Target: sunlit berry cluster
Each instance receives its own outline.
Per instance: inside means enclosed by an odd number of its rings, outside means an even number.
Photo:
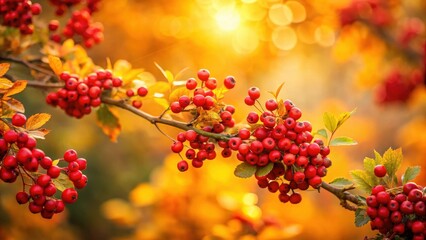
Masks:
[[[2,25],[19,29],[20,33],[24,35],[32,34],[34,30],[32,25],[33,21],[32,16],[40,14],[42,9],[40,3],[33,3],[28,0],[0,0],[0,22]]]
[[[207,133],[211,133],[218,134],[226,132],[230,128],[234,127],[235,123],[233,116],[235,109],[233,106],[219,103],[216,95],[213,90],[217,89],[218,85],[217,79],[210,76],[209,70],[202,69],[197,72],[197,79],[191,78],[186,81],[186,88],[193,93],[191,96],[184,95],[179,97],[178,101],[172,102],[169,109],[174,113],[179,113],[186,110],[191,111],[196,117],[201,117],[202,113],[206,111],[211,111],[218,115],[218,119],[209,119],[203,121],[201,130]],[[177,139],[173,144],[171,148],[173,152],[180,153],[184,148],[184,144],[187,140],[189,146],[185,153],[186,159],[191,161],[193,167],[198,168],[202,166],[204,160],[212,160],[216,157],[215,144],[216,140],[197,133],[193,130],[189,130],[178,134]],[[223,81],[223,86],[227,89],[232,89],[235,85],[236,81],[232,76],[228,76]],[[185,172],[188,168],[188,163],[185,159],[178,163],[178,169]],[[219,141],[219,145],[227,145],[227,141]],[[207,112],[206,116],[210,116]]]
[[[272,171],[263,176],[255,176],[258,181],[259,188],[267,188],[272,193],[278,192],[280,201],[285,203],[289,201],[294,204],[301,202],[301,195],[295,191],[298,189],[303,190],[307,190],[310,186],[315,189],[320,187],[322,179],[327,173],[327,168],[331,166],[331,161],[327,157],[331,150],[324,144],[322,140],[313,140],[311,123],[304,121],[299,121],[302,115],[301,110],[295,106],[290,100],[280,101],[271,98],[265,102],[264,106],[266,110],[259,114],[255,112],[250,112],[247,116],[247,122],[253,127],[249,130],[244,128],[239,130],[238,136],[230,139],[228,143],[230,149],[237,152],[237,158],[251,165],[262,167],[272,163],[273,165]],[[261,93],[257,87],[253,87],[248,90],[248,95],[245,99],[246,105],[256,105]]]
[[[43,218],[51,218],[54,214],[62,212],[66,204],[74,203],[78,199],[78,194],[75,188],[80,189],[85,187],[87,183],[87,178],[82,172],[86,167],[87,164],[86,159],[77,157],[76,151],[71,149],[66,151],[63,158],[57,161],[53,161],[40,149],[36,147],[37,141],[25,131],[23,127],[26,123],[26,116],[20,113],[15,113],[11,120],[12,128],[6,131],[0,133],[0,179],[5,182],[11,183],[15,182],[19,176],[22,182],[23,189],[16,194],[16,199],[18,203],[23,204],[29,203],[29,211],[35,214],[40,213]],[[68,165],[62,168],[58,165],[61,160],[65,160]],[[58,184],[61,185],[62,194],[57,193],[59,188]],[[64,184],[64,181],[70,181],[69,185]]]
[[[391,189],[387,189],[382,185],[378,185],[373,188],[371,195],[366,198],[367,206],[367,214],[371,220],[370,225],[372,230],[377,230],[386,237],[394,238],[398,236],[402,239],[413,239],[421,240],[425,239],[426,233],[426,208],[425,204],[426,200],[426,195],[423,188],[415,183],[410,182],[403,185],[402,189],[398,189],[398,191],[392,191]]]
[[[340,9],[339,15],[340,17],[340,22],[342,26],[346,25],[351,24],[358,20],[365,20],[370,22],[375,25],[380,26],[385,26],[392,22],[392,17],[389,9],[389,5],[387,1],[381,0],[352,0],[348,6],[344,8]]]
[[[76,75],[64,72],[60,75],[60,79],[65,83],[65,87],[61,88],[56,92],[52,92],[47,95],[46,100],[47,103],[53,106],[58,106],[62,109],[69,115],[73,117],[80,118],[91,113],[92,107],[98,107],[101,103],[101,95],[103,91],[110,90],[115,87],[119,87],[123,84],[121,78],[114,77],[110,71],[106,70],[98,70],[94,73],[90,74],[82,80]]]
[[[59,16],[62,16],[69,8],[74,7],[82,2],[82,0],[49,0],[50,3],[56,7],[55,14]],[[101,0],[86,0],[84,1],[88,11],[91,13],[97,11],[99,6],[98,6]]]
[[[103,32],[103,25],[97,22],[93,23],[91,16],[91,12],[86,9],[85,10],[73,11],[71,18],[67,22],[66,26],[62,29],[62,35],[66,38],[74,38],[78,42],[82,42],[85,47],[89,48],[96,44],[100,43],[104,39]],[[49,24],[49,30],[52,32],[56,32],[59,27],[59,22],[56,20],[51,20]],[[50,37],[51,40],[59,43],[62,39],[60,33],[52,33]]]

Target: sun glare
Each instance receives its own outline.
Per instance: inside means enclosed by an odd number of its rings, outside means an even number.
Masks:
[[[235,9],[227,8],[221,8],[223,9],[219,9],[215,16],[215,19],[218,26],[221,30],[228,31],[232,31],[236,29],[237,29],[240,24],[240,14]]]

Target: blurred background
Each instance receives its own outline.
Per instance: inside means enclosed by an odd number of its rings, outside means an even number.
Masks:
[[[237,81],[237,87],[223,99],[237,108],[235,115],[236,122],[244,121],[247,112],[251,110],[243,101],[249,86],[257,85],[264,93],[261,99],[269,98],[267,91],[274,91],[281,83],[286,82],[280,97],[292,100],[303,112],[302,119],[310,121],[315,130],[323,128],[322,115],[325,111],[337,113],[357,109],[356,113],[337,133],[352,137],[359,142],[357,146],[332,148],[330,157],[334,163],[324,180],[330,181],[337,177],[349,177],[349,170],[361,168],[364,157],[372,157],[374,149],[381,153],[390,147],[395,148],[402,147],[404,155],[404,166],[419,165],[426,169],[426,143],[425,38],[426,2],[422,0],[401,1],[359,0],[331,1],[223,0],[163,1],[114,0],[100,2],[100,12],[94,13],[93,18],[103,24],[105,37],[102,43],[87,51],[96,64],[106,67],[107,56],[113,62],[124,58],[135,68],[144,68],[144,79],[165,80],[155,63],[175,74],[187,67],[181,76],[182,80],[195,76],[199,68],[209,69],[212,76],[221,79],[233,74]],[[19,99],[23,101],[28,115],[39,112],[46,112],[54,115],[46,127],[52,130],[44,141],[38,143],[50,157],[61,156],[66,149],[73,148],[88,161],[88,186],[79,192],[79,200],[51,220],[45,220],[28,212],[26,208],[15,203],[15,187],[0,183],[0,239],[209,239],[362,239],[376,234],[366,226],[357,229],[354,224],[354,213],[341,208],[338,200],[328,192],[307,191],[302,193],[303,200],[299,205],[281,204],[276,195],[257,187],[255,179],[238,179],[232,175],[237,161],[218,158],[199,169],[190,168],[186,173],[180,173],[176,168],[179,157],[169,152],[171,141],[144,120],[121,110],[122,130],[117,143],[111,143],[96,125],[94,114],[79,120],[69,118],[60,110],[47,106],[44,101],[45,93],[29,88]],[[143,111],[158,113],[155,102],[144,102]],[[47,13],[54,11],[48,1],[39,1]],[[419,184],[426,185],[426,170],[416,179]],[[174,137],[178,131],[164,127],[164,131]]]

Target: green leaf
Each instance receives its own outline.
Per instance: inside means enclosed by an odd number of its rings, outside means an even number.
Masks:
[[[374,177],[374,169],[377,164],[375,159],[370,158],[366,157],[363,162],[364,169],[367,173],[371,175],[371,173]]]
[[[347,179],[343,178],[337,178],[335,179],[329,183],[331,185],[335,187],[341,188],[345,188],[353,186],[354,184],[353,182]]]
[[[412,180],[416,177],[417,177],[420,172],[421,167],[419,166],[411,166],[407,168],[405,172],[402,176],[401,178],[402,182],[402,184],[404,184]]]
[[[374,149],[375,159],[376,165],[380,165],[379,164],[383,165],[384,161],[382,156],[375,150]]]
[[[393,180],[395,177],[397,172],[401,165],[403,157],[401,148],[397,149],[394,150],[390,148],[383,154],[383,164],[386,168],[388,176],[390,176]]]
[[[63,191],[68,188],[73,188],[74,186],[71,180],[69,180],[69,177],[64,173],[62,171],[58,177],[59,178],[52,179],[52,181],[55,185],[58,190]]]
[[[332,114],[328,112],[325,112],[323,116],[323,119],[325,127],[331,132],[334,132],[337,128],[337,123],[338,121],[336,117]]]
[[[358,227],[360,227],[366,224],[371,220],[367,214],[365,209],[361,208],[358,208],[355,212],[355,225]]]
[[[319,135],[325,138],[326,139],[328,139],[328,134],[326,130],[327,129],[321,129],[317,130],[314,134],[315,135]]]
[[[261,167],[258,167],[255,173],[256,176],[260,177],[265,176],[271,172],[273,168],[274,165],[275,164],[271,162],[266,165]]]
[[[118,114],[114,112],[113,112],[111,108],[104,104],[102,104],[97,111],[97,124],[110,139],[112,142],[116,142],[119,134],[121,130],[121,125],[119,121]]]
[[[355,140],[349,137],[344,136],[342,137],[337,137],[331,140],[330,144],[328,145],[333,146],[344,146],[355,145],[358,143]]]
[[[236,167],[234,171],[234,175],[241,178],[248,178],[252,176],[256,172],[257,168],[255,165],[252,165],[246,162],[243,162]]]
[[[363,191],[368,194],[370,194],[373,186],[374,184],[374,182],[372,182],[369,176],[365,171],[361,170],[354,170],[349,172],[354,181],[357,187],[358,187]]]

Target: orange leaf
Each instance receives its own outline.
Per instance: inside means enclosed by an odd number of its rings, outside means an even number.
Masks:
[[[27,81],[23,80],[16,80],[18,81],[14,82],[12,87],[6,92],[5,96],[10,96],[21,92],[25,89],[27,85]]]
[[[60,59],[57,57],[50,55],[48,57],[49,65],[53,71],[54,71],[56,75],[60,75],[63,71],[63,65]]]
[[[10,64],[8,63],[0,63],[0,77],[2,77],[5,73],[6,75],[6,73],[9,69],[10,68]]]
[[[26,128],[29,130],[34,130],[39,128],[43,126],[51,117],[51,115],[46,113],[37,113],[39,114],[35,114],[29,117],[26,123]]]
[[[23,104],[19,101],[15,99],[11,98],[7,99],[9,100],[3,101],[2,101],[5,105],[13,111],[16,112],[25,112],[25,109]]]
[[[97,124],[110,139],[113,142],[117,142],[117,138],[118,136],[121,131],[121,125],[119,121],[118,114],[112,111],[112,109],[107,106],[103,104],[102,104],[97,111]]]

